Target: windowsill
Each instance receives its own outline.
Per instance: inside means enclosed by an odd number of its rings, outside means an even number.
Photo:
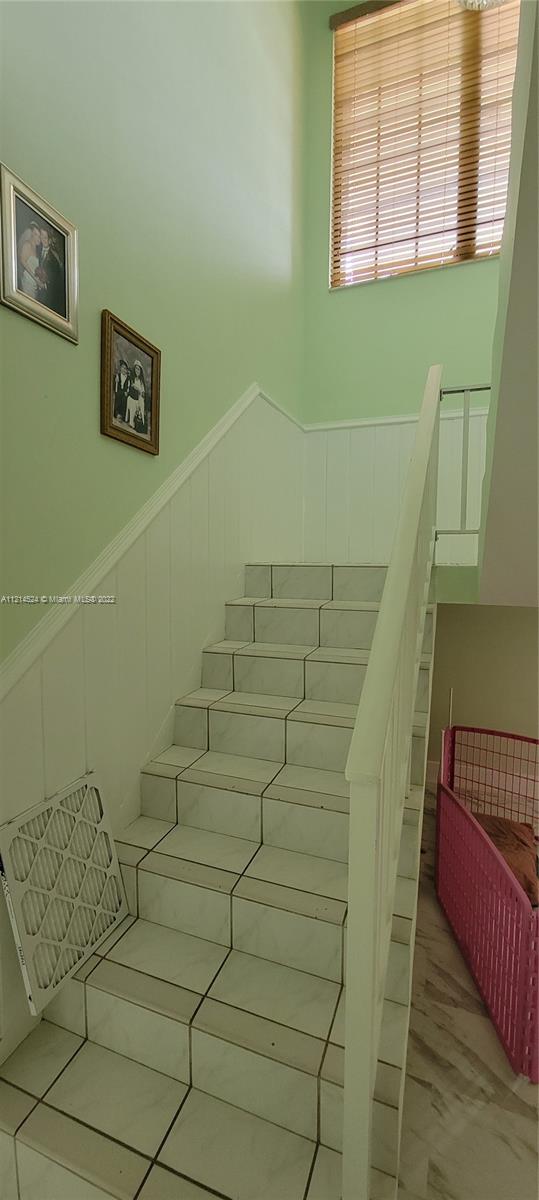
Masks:
[[[381,284],[393,282],[399,279],[421,276],[436,271],[444,271],[449,269],[485,263],[500,259],[500,250],[490,254],[456,262],[450,262],[430,267],[419,268],[409,271],[404,271],[383,277],[352,282],[346,284],[334,285],[328,284],[328,293],[347,291],[352,288],[363,287],[375,284]]]

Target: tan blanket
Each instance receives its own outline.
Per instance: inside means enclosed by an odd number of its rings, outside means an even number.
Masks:
[[[531,826],[496,816],[474,813],[475,818],[491,839],[504,858],[534,907],[539,905],[539,881],[537,875],[537,853],[533,830]]]

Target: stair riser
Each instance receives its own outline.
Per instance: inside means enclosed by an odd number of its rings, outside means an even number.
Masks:
[[[385,998],[399,1004],[406,1006],[410,1005],[413,958],[413,944],[407,944],[391,941],[390,946],[385,989],[384,994]]]
[[[213,709],[209,714],[209,747],[212,751],[268,760],[283,763],[285,759],[285,719],[221,711]]]
[[[401,1116],[398,1108],[374,1100],[372,1118],[371,1165],[377,1169],[395,1175],[398,1169],[398,1153]],[[332,1082],[321,1079],[320,1084],[320,1140],[322,1144],[338,1152],[342,1153],[343,1101],[343,1089]]]
[[[348,833],[349,819],[347,814],[329,811],[268,798],[263,798],[263,841],[267,844],[289,850],[344,862],[348,861]]]
[[[141,815],[152,817],[156,819],[175,823],[177,818],[176,803],[176,779],[142,772],[141,777]]]
[[[178,820],[179,824],[255,841],[262,841],[261,798],[253,795],[178,781],[177,787],[178,799]]]
[[[342,982],[343,958],[343,931],[340,925],[237,897],[196,885],[158,875],[150,871],[138,870],[139,916],[144,919],[227,946],[338,982]]]
[[[413,735],[412,740],[411,763],[411,784],[418,786],[423,786],[425,778],[426,760],[426,740],[424,736],[418,735]]]
[[[266,694],[283,695],[341,703],[358,703],[367,669],[367,665],[332,662],[322,662],[307,658],[303,660],[263,658],[241,654],[230,654],[208,651],[202,653],[202,686],[221,689],[227,691],[234,690]],[[416,708],[418,712],[426,712],[428,707],[429,670],[425,667],[420,669],[419,675]]]
[[[365,601],[379,603],[381,599],[387,571],[387,567],[379,566],[335,566],[333,574],[333,598],[340,600]]]
[[[230,604],[225,604],[225,638],[234,641],[245,642],[249,643],[254,641],[254,609],[253,605]]]
[[[338,703],[358,703],[367,669],[366,665],[362,665],[322,662],[306,659],[305,664],[305,698]]]
[[[89,1040],[181,1081],[188,1083],[190,1068],[189,1030],[187,1025],[144,1007],[87,984],[86,995],[88,1030]]]
[[[378,612],[349,610],[322,609],[320,613],[320,645],[325,646],[356,649],[369,649],[372,643]]]
[[[263,658],[240,654],[234,655],[234,680],[236,691],[274,695],[288,695],[300,699],[304,699],[304,660]]]
[[[229,894],[144,871],[138,870],[139,916],[143,919],[227,946],[231,946],[231,907]]]
[[[283,644],[292,644],[313,647],[318,647],[320,640],[320,610],[316,608],[277,608],[256,606],[254,610],[254,640],[259,642]]]
[[[202,651],[202,663],[201,686],[207,688],[214,688],[229,691],[234,689],[233,655],[231,654],[208,651]]]
[[[421,838],[418,823],[414,828],[414,832],[411,837],[401,836],[398,866],[398,875],[410,879],[414,880],[418,879],[419,874],[421,843]],[[411,828],[403,832],[410,833]]]
[[[258,597],[295,598],[337,599],[358,601],[379,602],[381,598],[387,569],[380,566],[351,566],[299,565],[293,566],[249,564],[245,568],[245,595]]]
[[[195,1087],[216,1097],[301,1135],[316,1140],[317,1130],[318,1081],[316,1077],[199,1030],[192,1029],[192,1080]]]
[[[239,898],[233,897],[232,910],[233,948],[313,974],[338,983],[342,982],[343,962],[343,928],[338,925]]]
[[[125,890],[129,913],[134,916],[138,916],[138,880],[136,867],[125,864],[120,864],[120,870]]]
[[[174,720],[174,744],[208,750],[208,708],[190,706],[183,704],[176,704]]]
[[[352,734],[352,729],[334,725],[325,725],[292,720],[287,722],[287,731],[286,760],[289,764],[308,766],[326,770],[344,772]]]
[[[319,768],[331,771],[344,771],[353,729],[347,727],[299,720],[232,712],[175,705],[175,744],[219,752]],[[166,820],[176,821],[174,781],[162,779],[156,776],[142,775],[142,813]],[[425,737],[415,734],[412,740],[411,783],[415,785],[423,785],[425,766]]]

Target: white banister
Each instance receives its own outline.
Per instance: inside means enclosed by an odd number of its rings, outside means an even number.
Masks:
[[[429,371],[391,557],[347,763],[346,776],[350,783],[349,887],[343,1153],[343,1200],[369,1200],[370,1152],[373,1097],[390,938],[403,810],[409,788],[412,727],[424,624],[435,541],[440,386],[441,366],[432,366]]]

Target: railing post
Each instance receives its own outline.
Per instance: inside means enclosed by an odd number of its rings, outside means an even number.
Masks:
[[[463,404],[462,459],[461,492],[460,525],[460,530],[464,532],[467,528],[467,512],[468,478],[469,445],[470,427],[470,392],[465,389]]]
[[[370,1151],[375,1048],[373,1041],[376,1029],[378,924],[377,898],[379,893],[377,872],[378,868],[379,816],[380,786],[374,779],[350,784],[350,846],[354,848],[353,868],[349,880],[349,909],[347,943],[345,1043],[344,1068],[344,1108],[342,1200],[370,1200]]]

